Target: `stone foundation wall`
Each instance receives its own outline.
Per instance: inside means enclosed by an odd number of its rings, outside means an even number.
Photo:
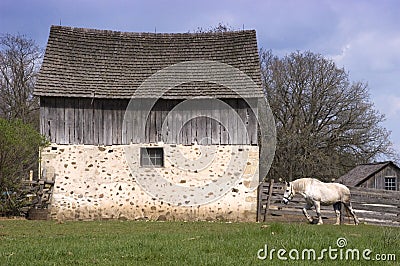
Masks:
[[[165,144],[153,145],[125,145],[105,146],[83,145],[59,145],[53,144],[41,152],[41,166],[44,179],[55,179],[55,184],[50,213],[51,219],[62,220],[132,219],[171,220],[209,220],[256,221],[259,152],[257,146],[244,145],[204,146],[194,145],[190,146]],[[152,168],[140,166],[140,147],[162,147],[164,151],[164,167]]]

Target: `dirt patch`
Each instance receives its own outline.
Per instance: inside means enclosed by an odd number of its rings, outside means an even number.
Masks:
[[[0,217],[0,220],[28,220],[24,217],[20,216],[15,216],[17,217]]]

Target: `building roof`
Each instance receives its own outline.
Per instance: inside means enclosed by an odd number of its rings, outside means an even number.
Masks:
[[[339,178],[338,178],[336,182],[339,182],[349,186],[354,186],[352,187],[358,186],[363,183],[375,174],[383,169],[387,166],[389,165],[393,165],[394,167],[398,168],[394,163],[390,161],[385,161],[387,162],[379,162],[359,165],[354,168],[344,175]]]
[[[49,37],[43,62],[34,92],[36,96],[88,97],[105,98],[131,98],[144,81],[156,73],[178,63],[178,68],[173,69],[173,74],[169,73],[164,76],[164,80],[174,79],[186,81],[180,86],[171,87],[165,94],[160,88],[160,84],[154,84],[148,87],[139,97],[158,97],[163,94],[162,98],[182,98],[208,96],[219,98],[262,97],[263,93],[261,86],[260,70],[256,34],[254,30],[212,33],[182,33],[176,34],[154,33],[136,33],[66,27],[62,26],[51,26]],[[225,84],[240,83],[242,77],[235,75],[220,65],[226,64],[246,74],[256,84],[253,86],[243,85],[235,92]],[[199,68],[208,69],[210,75],[216,75],[223,78],[227,81],[222,84],[216,84],[212,79],[206,80],[196,77],[192,81],[186,79],[191,68],[194,75]],[[197,62],[194,66],[189,62]],[[214,61],[223,64],[213,64]]]

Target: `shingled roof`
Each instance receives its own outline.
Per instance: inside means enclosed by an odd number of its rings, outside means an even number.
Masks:
[[[352,187],[358,186],[363,183],[367,180],[372,176],[383,169],[387,166],[391,164],[395,165],[394,163],[390,161],[385,161],[387,162],[381,162],[366,164],[359,165],[354,168],[344,175],[337,179],[337,182],[339,182],[349,186],[354,186]]]
[[[136,33],[77,28],[52,25],[43,62],[34,92],[38,96],[84,97],[109,98],[130,98],[144,81],[157,72],[178,63],[193,61],[204,63],[207,68],[210,61],[227,64],[241,71],[251,78],[255,86],[240,86],[240,95],[225,86],[201,81],[195,81],[191,84],[185,84],[170,89],[162,98],[183,98],[203,96],[210,96],[220,98],[262,97],[258,51],[255,31],[251,30],[217,33],[182,33],[176,34],[154,33]],[[159,96],[159,87],[155,85],[147,90],[143,97]],[[235,82],[240,82],[239,77],[233,76],[224,77]],[[177,75],[188,75],[185,71],[175,71]],[[221,69],[215,68],[219,75],[226,75]]]

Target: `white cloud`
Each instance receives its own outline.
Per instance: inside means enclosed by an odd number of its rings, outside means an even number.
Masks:
[[[331,59],[337,63],[337,64],[342,65],[343,63],[343,62],[348,54],[348,50],[352,47],[351,46],[350,44],[347,44],[343,46],[341,50],[341,53],[336,55],[328,55],[328,57],[333,58]]]
[[[383,72],[392,71],[397,68],[400,68],[400,32],[386,32],[367,31],[355,33],[343,46],[342,44],[341,54],[332,55],[331,57],[338,65],[345,66],[362,71],[366,71],[375,73],[377,72],[381,73]]]

